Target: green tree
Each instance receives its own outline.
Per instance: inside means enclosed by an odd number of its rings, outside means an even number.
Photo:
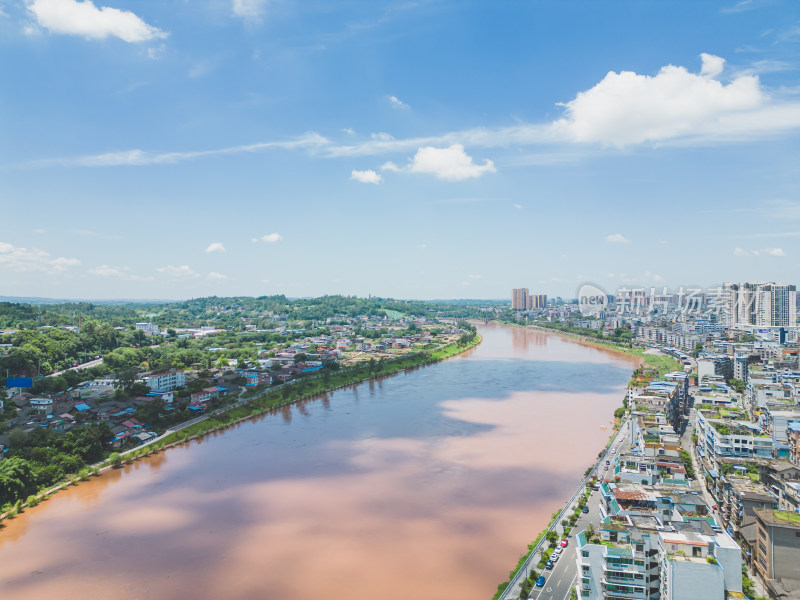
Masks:
[[[0,460],[0,505],[10,502],[15,502],[26,497],[32,491],[33,475],[30,463],[26,460],[20,457],[11,457],[6,459]]]

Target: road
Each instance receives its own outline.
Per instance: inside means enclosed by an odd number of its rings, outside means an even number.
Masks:
[[[587,504],[589,513],[582,513],[570,535],[567,548],[562,553],[552,570],[539,573],[536,567],[542,552],[548,547],[546,543],[540,545],[529,564],[540,575],[544,575],[545,583],[543,587],[533,589],[528,597],[533,600],[569,600],[571,587],[576,583],[575,535],[586,529],[590,522],[598,526],[601,518],[600,507],[600,492],[592,491]],[[605,453],[598,460],[593,471],[603,477],[606,460],[627,449],[630,442],[628,421],[624,420]],[[521,590],[519,583],[522,578],[515,578],[500,600],[518,598]],[[553,529],[563,538],[563,529],[558,521]],[[575,501],[564,514],[568,516],[574,509],[580,496]],[[585,482],[581,482],[580,490],[584,488]]]
[[[587,505],[589,509],[589,513],[582,513],[571,533],[568,546],[551,571],[544,571],[545,585],[541,588],[535,588],[529,596],[533,600],[562,600],[569,599],[571,589],[576,583],[577,573],[575,536],[586,529],[590,523],[594,523],[595,527],[599,526],[602,515],[600,511],[600,492],[592,491]],[[622,450],[626,450],[629,443],[629,430],[626,420],[606,452],[598,462],[598,468],[602,477],[605,465],[605,460],[609,460]]]
[[[87,369],[93,367],[97,366],[103,363],[103,358],[101,358],[86,362],[77,366],[66,369],[61,371],[55,372],[48,376],[56,376],[61,374],[66,371]]]

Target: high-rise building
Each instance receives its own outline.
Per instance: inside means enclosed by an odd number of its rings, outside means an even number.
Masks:
[[[530,295],[528,288],[521,288],[517,289],[512,289],[512,301],[511,310],[530,310],[536,308],[546,308],[547,304],[547,296],[543,294],[535,295]]]
[[[512,289],[512,299],[511,310],[527,310],[528,306],[528,302],[529,290],[526,288],[521,288],[517,289]]]
[[[726,283],[723,287],[722,307],[725,324],[730,327],[754,326],[759,327],[795,327],[797,319],[797,294],[795,285],[779,284],[767,282],[746,282],[742,283]]]

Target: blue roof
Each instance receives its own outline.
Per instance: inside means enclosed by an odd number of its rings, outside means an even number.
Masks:
[[[74,408],[80,411],[92,410],[90,406],[84,403],[80,403],[82,404],[75,404]]]

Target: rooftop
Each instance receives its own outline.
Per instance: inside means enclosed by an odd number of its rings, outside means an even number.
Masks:
[[[784,511],[769,509],[762,509],[756,508],[755,511],[758,516],[764,523],[772,525],[777,525],[800,528],[800,514],[796,513],[791,513]]]

